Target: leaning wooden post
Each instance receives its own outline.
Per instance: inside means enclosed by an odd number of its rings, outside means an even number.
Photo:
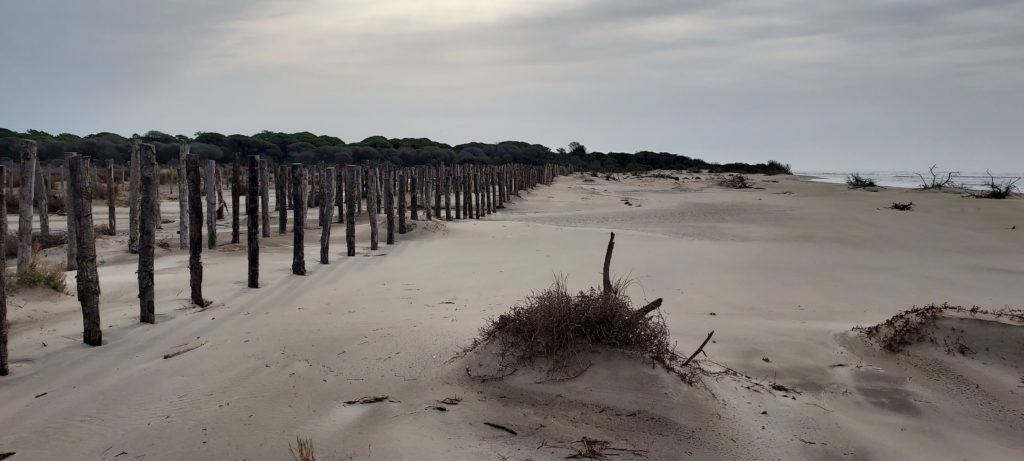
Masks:
[[[67,221],[67,235],[68,239],[67,250],[67,270],[72,271],[77,270],[77,243],[75,227],[72,223],[73,216],[75,215],[74,210],[74,203],[72,182],[68,179],[65,179],[64,184],[65,190],[65,201]],[[70,178],[69,167],[70,163],[76,154],[68,153],[65,157],[64,171],[66,175],[64,178]]]
[[[21,275],[29,266],[31,262],[32,241],[33,203],[35,183],[36,151],[36,141],[21,140],[16,143],[16,149],[20,152],[21,166],[19,213],[19,237],[17,259],[17,274]]]
[[[202,292],[203,269],[201,261],[203,216],[201,192],[201,173],[198,156],[190,153],[187,157],[186,164],[188,184],[189,216],[189,262],[191,297],[193,304],[202,307],[209,305],[209,301],[203,299]]]
[[[405,171],[400,169],[397,173],[398,187],[398,230],[399,234],[404,234],[407,232],[406,213],[406,200],[405,196],[406,188],[406,184]]]
[[[615,235],[612,231],[607,247],[603,268],[603,290],[604,294],[613,294],[613,287],[610,276],[610,266],[614,245],[614,239]]]
[[[134,139],[131,143],[130,166],[129,201],[129,224],[128,247],[129,253],[138,253],[139,225],[139,152],[141,141]]]
[[[296,275],[306,275],[306,270],[304,260],[304,233],[306,209],[305,197],[303,187],[303,169],[302,165],[298,163],[294,163],[291,168],[293,211],[294,216],[293,233],[293,257],[292,272]]]
[[[386,216],[386,222],[387,226],[386,233],[386,245],[393,245],[394,241],[395,225],[393,172],[388,171],[384,173],[383,178],[385,184],[384,191],[384,209]]]
[[[358,172],[354,165],[348,165],[346,168],[346,231],[347,256],[355,256],[356,249],[355,242],[355,219],[356,207],[358,202],[356,189],[358,181],[357,176]]]
[[[259,210],[260,194],[264,189],[261,185],[261,170],[265,170],[265,165],[255,154],[248,157],[247,193],[246,198],[247,232],[248,262],[248,288],[259,288]]]
[[[275,200],[278,206],[279,220],[279,234],[285,234],[287,230],[288,215],[287,210],[287,191],[286,193],[287,182],[285,178],[288,176],[288,167],[285,165],[279,165],[275,177]]]
[[[368,168],[368,184],[367,207],[367,211],[370,229],[371,250],[378,250],[378,224],[377,219],[378,199],[377,176],[376,168]]]
[[[48,203],[49,199],[48,194],[48,189],[49,183],[48,178],[44,175],[43,170],[37,158],[35,167],[36,175],[35,183],[34,187],[35,191],[34,197],[38,207],[40,223],[40,234],[44,236],[49,236]]]
[[[205,166],[205,187],[207,206],[207,214],[206,218],[207,232],[207,240],[208,248],[212,249],[216,248],[217,241],[216,222],[217,205],[216,184],[216,164],[214,160],[208,160]]]
[[[78,241],[76,287],[83,314],[83,338],[85,343],[92,346],[102,346],[102,334],[100,322],[99,299],[100,289],[96,264],[95,240],[92,213],[92,190],[88,185],[88,159],[80,156],[74,156],[69,166],[75,202],[73,221],[76,228],[76,237]]]
[[[7,317],[6,274],[6,251],[0,251],[0,286],[0,376],[7,376],[9,373],[8,356],[8,350],[7,346],[9,325]],[[0,249],[6,248],[7,226],[6,188],[4,184],[0,184],[0,214],[4,219],[0,220]],[[5,166],[0,165],[0,181],[6,182],[7,171]]]
[[[320,251],[320,262],[323,264],[329,264],[329,249],[334,207],[335,181],[336,175],[334,167],[329,167],[324,170],[321,184],[323,189],[323,204],[322,209],[324,210],[323,225],[321,230]]]
[[[235,152],[232,167],[231,187],[232,207],[232,230],[231,243],[236,244],[240,243],[240,199],[242,192],[242,170],[240,153]]]
[[[140,323],[155,323],[154,276],[154,256],[156,220],[155,208],[157,201],[159,174],[156,167],[155,148],[152,144],[142,144],[140,154],[140,187],[141,197],[140,204],[138,277],[140,309]],[[114,189],[109,186],[108,191]]]
[[[267,238],[271,237],[270,230],[269,193],[269,173],[267,159],[259,159],[259,182],[260,186],[259,193],[259,197],[261,210],[261,233],[262,237]]]
[[[187,249],[189,244],[189,215],[188,186],[186,170],[186,160],[190,150],[190,143],[182,143],[179,147],[178,186],[179,216],[179,249]]]

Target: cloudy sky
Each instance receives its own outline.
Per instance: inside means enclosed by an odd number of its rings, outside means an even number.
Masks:
[[[191,134],[199,130],[250,134],[261,130],[317,132],[356,141],[377,133],[392,137],[428,137],[446,142],[522,140],[560,147],[574,140],[600,151],[655,150],[689,154],[713,161],[780,159],[799,169],[922,169],[933,163],[963,170],[1024,171],[1024,2],[1017,0],[714,0],[0,0],[0,127],[84,134],[106,130],[128,135],[149,130]]]

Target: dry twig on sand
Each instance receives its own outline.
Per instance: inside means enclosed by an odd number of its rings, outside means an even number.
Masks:
[[[289,445],[289,451],[294,461],[316,461],[314,446],[311,438],[296,437],[296,446]]]
[[[358,399],[346,401],[343,403],[347,405],[362,404],[369,404],[381,402],[389,399],[389,395],[381,395],[377,396],[365,396]]]
[[[627,454],[641,457],[645,457],[649,450],[618,448],[611,446],[610,442],[583,437],[583,438],[570,444],[573,445],[579,445],[571,448],[577,452],[566,457],[566,459],[604,459],[609,456],[617,456],[620,454]]]

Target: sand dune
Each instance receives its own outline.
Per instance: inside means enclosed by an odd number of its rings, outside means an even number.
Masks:
[[[852,327],[879,323],[910,306],[938,302],[995,309],[1024,303],[1024,200],[969,200],[953,194],[892,189],[870,192],[787,177],[756,177],[757,190],[730,190],[684,173],[683,179],[562,177],[484,220],[421,224],[394,245],[370,252],[366,226],[360,224],[357,257],[344,257],[344,231],[334,228],[331,265],[317,264],[319,232],[307,232],[307,277],[291,275],[291,235],[261,240],[261,289],[245,287],[245,246],[227,245],[204,253],[206,309],[189,306],[186,255],[177,249],[174,224],[164,225],[172,250],[157,249],[156,274],[157,325],[138,325],[136,259],[125,252],[124,236],[102,237],[99,245],[104,345],[98,349],[81,344],[81,315],[74,296],[19,291],[10,298],[12,375],[0,380],[0,452],[17,452],[12,460],[119,459],[286,459],[295,436],[312,437],[320,459],[562,459],[578,451],[584,437],[608,442],[625,460],[639,452],[651,459],[1017,459],[1024,447],[1024,338],[1017,323],[944,317],[938,329],[957,329],[974,353],[962,355],[925,342],[896,355],[865,343]],[[690,353],[711,329],[717,331],[702,360],[703,382],[691,386],[643,361],[596,350],[590,368],[576,380],[548,381],[528,372],[485,383],[466,374],[471,356],[460,355],[485,321],[565,273],[573,290],[598,284],[608,230],[617,233],[614,272],[637,280],[628,294],[637,302],[664,297],[663,314],[681,353]],[[893,201],[914,201],[915,211],[885,210]],[[344,404],[364,396],[388,396],[375,404]],[[177,217],[169,202],[163,216]]]

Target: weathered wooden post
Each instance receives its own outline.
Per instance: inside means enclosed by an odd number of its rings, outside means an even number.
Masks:
[[[417,201],[418,189],[418,180],[417,182],[418,171],[415,167],[409,171],[410,183],[410,218],[413,220],[418,220],[418,215],[417,211],[418,205]]]
[[[320,244],[320,262],[323,264],[329,264],[329,248],[334,207],[335,181],[336,175],[334,167],[327,167],[324,172],[321,183],[323,190],[323,204],[324,216]]]
[[[19,214],[19,237],[17,259],[17,274],[21,275],[31,264],[32,239],[33,203],[35,183],[36,151],[36,142],[29,140],[19,140],[16,144],[16,148],[19,152],[21,163]]]
[[[347,256],[355,256],[355,216],[357,203],[359,202],[357,195],[356,188],[358,184],[358,171],[354,165],[348,165],[346,168],[346,232]]]
[[[336,179],[335,190],[336,194],[335,199],[335,204],[337,207],[337,223],[344,223],[344,199],[345,201],[344,194],[345,182],[344,178],[345,174],[345,170],[343,165],[336,170]]]
[[[455,219],[462,219],[462,214],[463,210],[462,203],[462,178],[461,171],[457,166],[452,175],[453,188],[455,203]]]
[[[142,144],[140,151],[140,184],[141,198],[140,205],[138,278],[140,309],[140,323],[155,323],[154,274],[155,224],[156,216],[154,209],[158,199],[156,194],[158,190],[159,174],[156,167],[155,148],[152,144]],[[112,185],[107,191],[112,191]]]
[[[96,264],[95,240],[92,213],[92,190],[88,185],[88,159],[80,156],[74,156],[69,166],[74,199],[75,200],[73,221],[76,228],[76,237],[78,241],[77,262],[77,294],[83,313],[83,338],[85,343],[92,346],[102,346],[102,334],[100,322],[99,299],[100,289]]]
[[[288,220],[287,215],[287,194],[286,190],[287,184],[288,169],[287,165],[279,165],[277,169],[277,173],[275,177],[275,199],[278,205],[279,221],[279,234],[285,234],[287,231],[287,224]]]
[[[201,173],[198,155],[189,153],[186,160],[188,185],[189,215],[189,262],[191,297],[193,304],[202,307],[209,305],[209,301],[203,299],[202,292],[203,266],[201,262],[203,217],[201,191]]]
[[[265,171],[265,165],[257,155],[249,155],[248,162],[247,190],[246,201],[248,257],[248,288],[259,288],[259,230],[260,224],[258,218],[261,192],[265,189],[261,184]],[[267,212],[266,207],[262,211]]]
[[[288,179],[288,165],[278,165],[278,174],[274,177],[273,182],[275,199],[280,206],[278,213],[278,234],[284,234],[288,232]]]
[[[361,214],[362,210],[363,186],[362,170],[359,166],[355,166],[354,173],[353,175],[349,176],[353,181],[355,197],[355,215],[357,216]]]
[[[206,218],[207,232],[207,240],[208,248],[212,249],[216,248],[217,241],[216,222],[217,205],[216,184],[216,164],[214,160],[207,160],[205,167],[205,173],[204,177],[207,206],[207,214]]]
[[[383,178],[385,184],[384,191],[384,208],[386,216],[386,222],[387,226],[386,233],[386,245],[394,245],[395,222],[394,201],[394,195],[393,172],[388,171],[384,173]]]
[[[139,152],[141,141],[137,139],[133,139],[131,143],[130,166],[129,201],[129,224],[128,247],[129,252],[133,254],[138,252],[139,226]],[[87,174],[87,169],[83,174]]]
[[[407,232],[406,216],[406,199],[405,195],[406,191],[406,179],[405,175],[406,171],[401,169],[397,171],[398,189],[398,230],[399,234],[404,234]]]
[[[7,346],[9,325],[7,317],[6,274],[6,251],[0,251],[0,286],[0,376],[7,376],[9,373],[8,356],[8,350]],[[0,249],[6,248],[7,228],[6,185],[7,170],[5,166],[0,165],[0,180],[5,183],[0,185],[0,214],[4,219],[0,220]]]
[[[259,193],[259,197],[261,209],[261,232],[262,237],[267,238],[271,237],[270,228],[269,195],[269,173],[267,159],[259,159],[259,182],[260,186]]]
[[[379,237],[377,217],[378,203],[377,172],[375,168],[368,168],[367,183],[368,194],[367,197],[367,211],[370,229],[371,250],[377,250]]]
[[[190,143],[182,143],[179,147],[178,186],[179,216],[179,249],[187,249],[189,244],[189,215],[188,186],[186,170],[186,161],[187,157],[190,152]]]
[[[39,213],[40,225],[40,234],[44,236],[49,236],[48,203],[48,189],[49,183],[37,158],[35,166],[36,176],[34,188],[35,192],[34,197],[37,203]]]
[[[294,216],[293,233],[293,259],[292,270],[294,275],[306,275],[306,270],[304,260],[304,233],[306,209],[305,197],[303,183],[303,169],[302,165],[298,163],[293,163],[291,169],[293,209]]]
[[[242,170],[240,153],[235,152],[232,167],[231,187],[232,209],[232,230],[231,243],[234,244],[240,243],[240,199],[242,192]]]
[[[443,180],[444,184],[443,189],[444,198],[445,220],[448,221],[452,221],[451,204],[451,185],[452,179],[450,174],[446,171],[444,174]]]
[[[64,170],[67,179],[64,181],[65,193],[64,191],[66,209],[68,242],[67,247],[67,270],[72,271],[77,270],[77,242],[73,218],[75,214],[74,209],[73,188],[70,179],[69,165],[72,159],[75,155],[74,153],[66,153],[65,158]]]

